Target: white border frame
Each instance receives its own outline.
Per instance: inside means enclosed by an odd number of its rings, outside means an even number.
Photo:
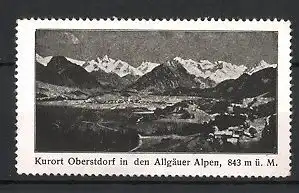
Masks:
[[[189,21],[185,20],[148,20],[93,20],[72,19],[60,20],[23,19],[17,21],[17,76],[17,137],[16,166],[18,174],[34,174],[87,175],[127,175],[131,176],[135,175],[166,176],[195,176],[246,177],[285,177],[290,175],[291,154],[290,151],[290,133],[291,84],[290,56],[291,50],[290,21],[259,21],[255,20],[251,21],[231,21],[227,20],[223,21],[193,20]],[[52,28],[57,29],[109,29],[156,30],[183,30],[248,31],[278,31],[278,124],[278,154],[179,154],[149,153],[151,154],[127,153],[34,153],[35,107],[35,64],[35,29],[50,29]],[[117,158],[124,157],[131,161],[136,157],[152,160],[163,157],[168,158],[187,159],[192,160],[199,158],[219,160],[222,164],[222,168],[206,168],[195,166],[185,167],[137,166],[70,166],[66,164],[62,166],[53,165],[39,166],[34,164],[35,156],[40,156],[44,158],[60,158],[67,159],[70,157],[77,157],[81,159],[99,158],[108,159],[113,157]],[[227,159],[233,159],[252,160],[259,159],[263,161],[273,158],[278,165],[277,167],[250,167],[246,166],[230,167],[226,165]]]

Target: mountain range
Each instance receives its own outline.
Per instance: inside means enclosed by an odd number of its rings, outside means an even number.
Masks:
[[[172,95],[177,96],[181,95],[190,96],[198,96],[212,98],[220,98],[239,99],[248,98],[263,95],[270,97],[275,97],[276,93],[277,70],[274,68],[268,67],[270,68],[264,68],[252,74],[244,73],[239,78],[235,79],[229,79],[224,81],[220,83],[214,87],[201,89],[201,88],[178,87],[174,89],[164,92],[163,95]]]
[[[89,61],[83,61],[61,56],[52,56],[42,57],[36,53],[36,79],[45,82],[52,84],[71,86],[85,87],[89,88],[96,87],[107,89],[133,89],[139,91],[145,91],[163,93],[164,92],[179,90],[180,88],[199,89],[211,90],[234,80],[243,79],[246,77],[250,77],[259,72],[269,68],[272,69],[278,68],[276,64],[269,64],[263,60],[251,68],[241,65],[236,65],[223,61],[211,62],[207,60],[200,60],[199,62],[189,59],[184,59],[180,57],[176,57],[171,60],[161,64],[147,61],[142,62],[137,68],[121,60],[109,58],[106,54],[104,57]]]
[[[107,73],[114,73],[118,75],[119,77],[123,77],[127,75],[139,76],[143,75],[141,72],[134,67],[125,62],[121,60],[116,60],[109,58],[106,54],[102,59],[98,57],[96,61],[94,60],[89,61],[84,64],[83,67],[89,72],[97,71],[101,69]]]
[[[177,61],[189,72],[187,73],[189,73],[194,75],[199,78],[208,79],[217,84],[225,80],[230,79],[235,79],[237,78],[244,73],[247,68],[246,66],[240,65],[240,66],[229,63],[222,61],[218,61],[214,63],[209,62],[211,61],[206,60],[202,60],[199,62],[190,59],[186,60],[185,60],[179,57],[177,57],[173,59]]]

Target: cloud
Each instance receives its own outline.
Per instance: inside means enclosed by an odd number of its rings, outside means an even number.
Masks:
[[[67,41],[69,41],[73,44],[79,44],[80,42],[78,38],[73,34],[69,32],[64,32],[64,35]]]

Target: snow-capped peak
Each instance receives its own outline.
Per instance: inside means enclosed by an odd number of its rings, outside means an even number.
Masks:
[[[219,83],[225,80],[232,79],[236,79],[242,75],[245,71],[247,68],[246,66],[242,65],[234,65],[230,63],[222,61],[217,61],[219,62],[214,62],[218,65],[222,65],[220,66],[221,67],[217,66],[217,69],[209,78],[217,83]]]
[[[178,62],[186,69],[188,73],[192,74],[199,78],[208,78],[216,83],[218,83],[228,79],[235,79],[242,75],[247,68],[246,66],[240,65],[240,66],[229,63],[222,61],[218,61],[214,63],[211,62],[207,60],[200,60],[200,62],[197,62],[193,60],[189,59],[185,60],[179,57],[175,57],[174,59]]]
[[[186,63],[191,64],[197,64],[199,63],[191,59],[184,59],[180,57],[176,57],[172,60],[174,60],[182,64],[188,64]]]
[[[48,62],[49,63],[53,56],[51,56],[43,57],[36,53],[36,61],[45,66],[47,66]]]
[[[254,66],[251,70],[247,72],[247,74],[251,75],[256,72],[257,72],[266,68],[276,68],[277,66],[277,64],[270,64],[266,62],[263,60],[261,60],[258,64]]]
[[[104,57],[100,58],[99,57],[95,60],[93,60],[89,61],[87,66],[85,68],[88,72],[97,71],[101,69],[107,73],[115,73],[121,77],[123,77],[130,74],[130,75],[141,76],[142,74],[141,72],[132,66],[125,62],[121,60],[116,60],[109,58],[106,54]]]
[[[114,64],[114,65],[113,69],[112,67],[110,72],[113,72],[117,74],[121,77],[123,77],[127,75],[131,75],[138,76],[144,75],[141,72],[134,67],[123,61],[119,60],[117,60]]]
[[[102,59],[104,61],[108,62],[112,60],[112,59],[107,56],[109,55],[105,55]]]
[[[142,74],[143,75],[151,71],[155,68],[161,64],[157,63],[154,63],[146,61],[144,61],[138,68],[137,66],[137,70],[141,72]]]
[[[54,56],[49,56],[43,57],[36,53],[36,61],[45,66],[47,66],[47,65],[51,60],[53,57]],[[82,66],[85,62],[86,61],[82,61],[74,59],[67,57],[65,57],[67,60],[77,65]]]
[[[186,60],[181,58],[182,57],[175,57],[174,60],[181,64],[187,71],[187,72],[196,76],[197,77],[201,77],[205,78],[209,75],[207,74],[206,74],[202,71],[199,63],[195,61],[190,59]]]
[[[79,66],[83,66],[83,64],[87,63],[84,61],[82,61],[70,58],[66,57],[67,60]]]
[[[180,57],[178,57],[178,56],[173,59],[174,60],[181,63],[185,61],[185,60]]]
[[[211,62],[208,60],[200,60],[199,65],[200,63],[201,68],[205,70],[212,69],[215,67],[215,64]]]

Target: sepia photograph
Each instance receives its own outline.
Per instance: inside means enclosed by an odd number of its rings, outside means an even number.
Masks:
[[[35,37],[35,152],[92,152],[199,153],[277,153],[277,91],[278,33],[274,31],[200,31],[168,30],[114,30],[36,29]]]

